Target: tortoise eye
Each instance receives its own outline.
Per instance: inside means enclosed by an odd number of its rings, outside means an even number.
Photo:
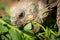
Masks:
[[[23,18],[25,16],[25,12],[21,12],[19,16],[19,18]]]

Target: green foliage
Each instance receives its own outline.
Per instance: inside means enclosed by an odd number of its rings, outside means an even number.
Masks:
[[[10,24],[7,23],[9,22],[2,20],[4,19],[0,18],[0,24],[1,22],[0,26],[0,30],[1,40],[3,39],[1,38],[4,37],[4,39],[5,40],[6,37],[6,39],[19,40],[25,40],[29,39],[30,40],[34,40],[35,38],[35,36],[33,35],[29,35],[26,33],[25,33],[17,28]],[[8,18],[7,16],[6,20]],[[28,31],[28,33],[29,33],[29,32]],[[3,35],[4,36],[2,36],[2,35]]]

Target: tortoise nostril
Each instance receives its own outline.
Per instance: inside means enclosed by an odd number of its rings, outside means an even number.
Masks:
[[[23,18],[25,14],[25,12],[21,12],[19,16],[19,18]]]

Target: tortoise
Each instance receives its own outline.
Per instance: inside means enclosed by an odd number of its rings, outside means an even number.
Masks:
[[[59,13],[58,15],[59,11],[58,13],[59,7],[58,9],[59,4],[59,0],[20,0],[17,4],[16,6],[15,4],[15,6],[11,8],[12,13],[11,14],[11,23],[18,27],[22,27],[20,26],[23,25],[32,21],[35,21],[42,24],[44,23],[46,19],[50,14],[49,12],[54,9],[51,8],[58,6],[57,7],[57,25],[59,29],[60,27],[59,26],[59,15],[58,17]],[[35,27],[36,29],[35,30],[39,29],[39,27]],[[59,30],[59,35],[60,33],[60,29]],[[57,3],[57,1],[58,1],[58,2]],[[58,4],[58,5],[57,6],[57,4]]]
[[[31,21],[35,21],[42,24],[46,21],[46,19],[51,13],[48,13],[55,9],[52,8],[57,7],[57,17],[56,17],[56,23],[59,29],[58,30],[58,34],[60,34],[60,13],[59,10],[60,10],[59,4],[60,5],[60,3],[59,0],[17,0],[17,3],[16,2],[13,4],[11,3],[11,5],[10,4],[8,4],[10,6],[10,10],[11,10],[11,18],[10,19],[11,19],[11,23],[19,28],[21,27],[21,25],[25,25],[27,23],[31,22]],[[36,27],[35,26],[33,30],[35,30],[34,32],[38,32],[39,31],[39,27],[37,26]],[[55,13],[56,14],[56,13]],[[37,30],[38,29],[38,30]],[[37,31],[36,30],[37,30]]]
[[[57,0],[21,0],[17,3],[18,4],[11,8],[11,11],[12,13],[11,13],[11,22],[14,25],[18,27],[21,27],[21,25],[25,25],[27,23],[31,22],[31,21],[35,21],[42,24],[46,21],[46,19],[51,13],[49,13],[50,11],[53,10],[52,8],[57,6]],[[34,30],[34,32],[38,32],[39,31],[39,27],[38,26],[34,27],[33,31]],[[57,24],[58,25],[58,24]],[[58,27],[59,27],[59,26]],[[37,30],[38,29],[38,30]]]

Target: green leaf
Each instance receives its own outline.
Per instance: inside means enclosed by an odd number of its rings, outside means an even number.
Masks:
[[[10,37],[11,35],[12,40],[23,40],[24,38],[22,32],[21,34],[18,32],[14,30],[10,29],[9,31]]]
[[[1,40],[8,40],[8,38],[3,35],[1,35]]]
[[[2,19],[9,24],[11,24],[10,20],[10,16],[7,16],[3,18]]]
[[[45,34],[45,35],[48,39],[50,35],[50,31],[48,27],[46,27]]]
[[[54,35],[51,35],[51,40],[56,40]]]
[[[0,23],[0,34],[2,34],[8,32],[8,30],[6,26],[2,26],[4,25]]]
[[[6,37],[10,40],[11,40],[11,36],[8,34],[6,34]]]
[[[25,33],[30,36],[27,36],[33,38],[31,40],[35,40],[36,37],[34,33],[31,31],[32,25],[33,24],[29,23],[24,27],[24,33]],[[29,40],[26,36],[24,36],[25,40]]]
[[[31,23],[28,23],[24,28],[25,31],[31,31],[32,25]]]

